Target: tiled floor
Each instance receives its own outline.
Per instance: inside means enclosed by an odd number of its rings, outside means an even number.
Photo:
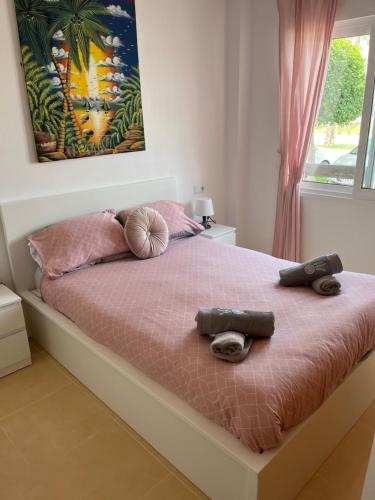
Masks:
[[[33,365],[0,380],[0,500],[76,500],[192,500],[206,497],[65,370],[35,344],[32,344]],[[375,402],[341,443],[295,500],[359,500],[375,428]]]

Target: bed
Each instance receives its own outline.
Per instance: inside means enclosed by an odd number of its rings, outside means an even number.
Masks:
[[[197,398],[187,398],[189,405],[173,393],[175,388],[163,374],[163,366],[150,350],[154,341],[161,357],[178,359],[176,373],[190,361],[190,374],[213,362],[221,378],[221,383],[230,381],[233,373],[244,369],[241,365],[228,367],[224,362],[210,360],[205,340],[196,336],[191,312],[197,304],[179,305],[173,316],[166,305],[171,303],[171,295],[181,292],[178,282],[184,283],[183,295],[197,296],[211,305],[246,307],[249,299],[244,297],[246,290],[241,282],[240,266],[230,263],[242,259],[242,269],[250,268],[242,278],[258,282],[251,297],[254,308],[265,309],[271,292],[276,315],[280,319],[277,334],[271,341],[258,341],[251,354],[255,373],[262,369],[260,353],[267,350],[267,364],[280,360],[284,328],[297,332],[303,322],[311,323],[310,304],[318,301],[323,314],[320,324],[311,324],[304,343],[295,337],[287,350],[286,362],[296,361],[296,351],[308,350],[310,354],[321,349],[322,340],[317,338],[319,331],[330,322],[330,304],[337,298],[327,299],[312,295],[312,291],[277,290],[275,276],[282,262],[273,261],[273,266],[267,266],[268,256],[229,247],[197,237],[175,242],[158,263],[165,268],[164,273],[153,275],[155,262],[121,261],[78,272],[42,286],[49,306],[27,289],[32,288],[32,265],[25,246],[25,236],[34,230],[61,219],[108,207],[123,208],[125,199],[129,206],[143,202],[175,197],[175,180],[165,179],[38,199],[13,202],[2,207],[2,217],[13,278],[24,299],[29,332],[55,357],[196,484],[212,498],[264,499],[293,497],[350,427],[373,400],[375,395],[374,385],[370,383],[375,374],[374,354],[362,359],[334,392],[333,387],[349,372],[348,366],[343,366],[338,348],[335,385],[325,382],[322,394],[309,393],[309,384],[285,393],[292,399],[296,394],[308,396],[290,415],[281,415],[273,405],[280,426],[267,434],[272,440],[252,432],[257,426],[255,421],[246,427],[246,418],[241,420],[236,428],[229,430],[256,451],[251,451],[232,435],[205,417],[202,412],[224,426],[228,408],[224,406],[215,418],[207,409],[207,396],[215,394],[209,386],[199,394],[198,378],[191,376],[187,388]],[[103,282],[103,274],[133,274],[140,282],[139,264],[148,268],[146,281],[154,296],[161,276],[165,276],[164,290],[168,290],[164,302],[158,298],[160,318],[155,318],[154,300],[152,294],[144,303],[153,313],[141,327],[145,333],[141,341],[125,343],[128,360],[113,352],[113,335],[95,340],[95,333],[73,306],[76,301],[92,303],[93,295],[84,296],[83,290],[92,289],[94,283]],[[367,314],[367,324],[375,321],[368,311],[375,296],[374,278],[363,276],[354,277],[349,273],[342,278],[348,294],[339,298],[343,323],[335,328],[342,344],[351,331],[341,327],[350,322],[350,308],[353,303],[358,322]],[[190,349],[178,350],[171,337],[170,350],[163,350],[157,339],[162,324],[164,335],[170,335],[177,324],[181,324],[182,340],[190,335]],[[373,329],[361,347],[352,339],[352,361],[355,365],[373,344]],[[209,281],[224,254],[228,266],[226,278]],[[136,293],[130,302],[116,301],[114,292],[111,303],[118,309],[133,304],[134,317],[143,316],[137,308]],[[189,258],[185,264],[196,267],[195,280],[187,280],[183,275],[181,261],[187,254]],[[251,265],[255,260],[260,270],[264,261],[264,273],[252,274]],[[266,369],[250,389],[258,386],[261,380],[270,380]],[[176,281],[174,288],[166,269],[174,270]],[[286,430],[315,410],[314,414],[298,426]],[[260,450],[278,445],[283,441],[280,447],[258,454]],[[108,311],[108,321],[112,316],[108,302],[102,312]],[[56,307],[72,318],[75,323],[57,311]],[[53,206],[52,212],[46,213],[45,206]],[[304,379],[311,382],[313,371]],[[20,213],[27,213],[29,217],[20,219]],[[366,312],[360,308],[368,301]],[[194,363],[194,353],[201,363]],[[301,312],[292,315],[292,308]]]

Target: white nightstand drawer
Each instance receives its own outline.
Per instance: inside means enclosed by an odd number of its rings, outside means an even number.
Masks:
[[[222,242],[223,243],[232,245],[236,245],[236,228],[219,224],[215,224],[209,229],[207,229],[200,234],[200,236],[210,239]]]
[[[25,360],[30,360],[30,352],[26,330],[22,330],[22,331],[15,333],[1,339],[0,340],[0,373],[6,368],[17,364]]]
[[[235,232],[231,232],[226,234],[225,234],[216,238],[215,237],[216,241],[220,241],[220,242],[232,245],[236,245],[236,234]]]
[[[0,338],[4,335],[13,331],[16,331],[24,328],[25,326],[22,308],[21,304],[17,303],[1,308],[0,313]]]

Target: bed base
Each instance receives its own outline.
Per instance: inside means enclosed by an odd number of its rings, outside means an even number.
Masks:
[[[86,336],[73,322],[47,305],[33,293],[27,291],[22,294],[28,332],[50,354],[136,431],[177,468],[213,500],[292,500],[375,398],[375,384],[369,382],[375,380],[375,352],[361,362],[320,408],[308,419],[289,433],[283,445],[277,449],[260,454],[252,452],[226,431],[203,416],[170,392],[150,379],[119,356]]]

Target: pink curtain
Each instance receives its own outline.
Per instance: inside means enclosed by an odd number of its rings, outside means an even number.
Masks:
[[[300,197],[299,188],[323,88],[330,47],[330,43],[338,0],[278,0],[279,17],[280,97],[280,145],[281,159],[273,251],[274,256],[294,261],[300,261]]]

